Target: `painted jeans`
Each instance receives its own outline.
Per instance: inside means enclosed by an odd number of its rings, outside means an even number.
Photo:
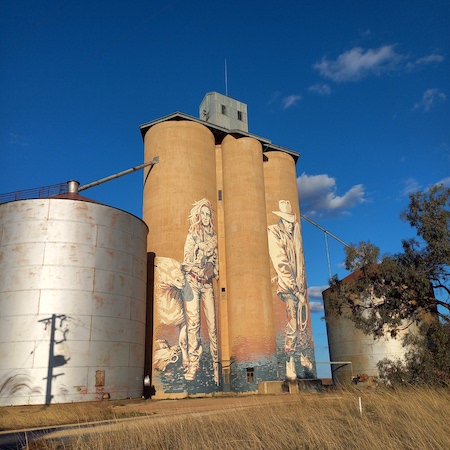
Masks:
[[[207,324],[210,347],[210,351],[213,363],[214,375],[214,380],[217,385],[219,382],[218,345],[213,287],[211,281],[203,283],[194,278],[191,274],[186,274],[187,281],[191,287],[193,295],[192,300],[185,302],[185,311],[187,327],[187,337],[188,345],[187,347],[189,368],[198,370],[200,365],[200,360],[203,349],[200,343],[200,300],[203,305],[203,309]]]
[[[299,343],[304,344],[303,334],[306,332],[308,312],[307,309],[306,299],[300,299],[293,294],[283,293],[277,293],[281,300],[285,303],[286,307],[287,322],[285,334],[285,346],[284,350],[287,355],[292,356],[295,352]]]

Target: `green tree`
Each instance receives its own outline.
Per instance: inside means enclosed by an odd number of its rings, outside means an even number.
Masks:
[[[423,371],[432,370],[442,378],[450,380],[450,365],[445,366],[448,362],[445,356],[450,350],[450,189],[438,184],[425,191],[411,194],[408,208],[401,214],[401,218],[416,229],[417,238],[402,240],[403,252],[395,255],[385,256],[379,261],[379,248],[368,242],[363,242],[346,249],[345,267],[353,273],[343,281],[338,280],[336,276],[330,281],[330,288],[327,298],[327,314],[341,315],[345,311],[347,316],[363,331],[376,337],[388,332],[393,336],[415,323],[422,324],[425,317],[436,317],[440,319],[424,326],[422,336],[409,337],[410,350],[407,354],[402,373],[398,362],[392,363],[392,373],[396,373],[397,378],[416,380],[423,374],[419,366],[425,364]],[[442,345],[446,346],[442,352]]]

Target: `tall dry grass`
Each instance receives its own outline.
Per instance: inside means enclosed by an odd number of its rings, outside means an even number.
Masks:
[[[79,432],[63,443],[58,437],[27,447],[43,449],[91,449],[95,450],[118,449],[188,449],[192,450],[229,449],[281,449],[367,449],[374,450],[425,449],[448,450],[450,446],[450,390],[422,389],[410,389],[394,391],[350,391],[327,394],[301,394],[289,397],[289,403],[270,403],[270,397],[261,397],[251,406],[238,405],[235,409],[219,410],[201,413],[188,413],[165,418],[156,416],[116,423],[96,429],[93,433],[82,436]],[[359,408],[359,398],[361,398],[362,415]]]
[[[113,411],[112,404],[101,402],[94,402],[90,403],[52,404],[49,406],[42,405],[36,406],[13,406],[0,408],[0,431],[11,430],[60,425],[74,423],[81,423],[93,421],[113,419],[114,415]]]

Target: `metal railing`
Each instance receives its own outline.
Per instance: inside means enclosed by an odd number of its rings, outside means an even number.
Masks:
[[[32,188],[8,193],[0,194],[0,204],[14,201],[30,199],[44,198],[62,194],[66,194],[68,191],[68,183],[66,182],[37,188]]]
[[[53,185],[7,193],[3,194],[0,194],[0,204],[14,201],[50,197],[57,195],[65,194],[69,192],[69,185],[72,181],[65,182]],[[155,157],[153,160],[120,172],[85,185],[81,186],[80,187],[77,181],[75,191],[70,191],[76,193],[112,180],[125,175],[135,172],[144,168],[150,166],[147,176],[147,178],[153,166],[159,162],[159,157]]]

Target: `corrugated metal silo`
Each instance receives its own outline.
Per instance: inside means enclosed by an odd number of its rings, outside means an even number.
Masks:
[[[331,366],[333,380],[335,383],[343,385],[351,383],[353,377],[359,374],[365,374],[371,377],[378,377],[377,363],[382,359],[387,358],[395,360],[402,358],[407,350],[407,348],[403,346],[402,341],[406,333],[414,333],[418,332],[418,327],[414,324],[409,327],[404,331],[399,332],[394,339],[387,333],[375,340],[372,335],[367,335],[361,330],[357,328],[348,316],[351,310],[343,308],[342,315],[338,317],[327,314],[328,299],[326,290],[323,294],[328,340],[330,359],[331,362],[338,362]]]
[[[0,405],[39,404],[100,400],[104,398],[118,398],[138,397],[142,396],[143,382],[146,304],[146,240],[148,229],[140,219],[126,212],[90,201],[75,194],[67,194],[65,198],[53,198],[18,201],[0,205],[0,369]]]

